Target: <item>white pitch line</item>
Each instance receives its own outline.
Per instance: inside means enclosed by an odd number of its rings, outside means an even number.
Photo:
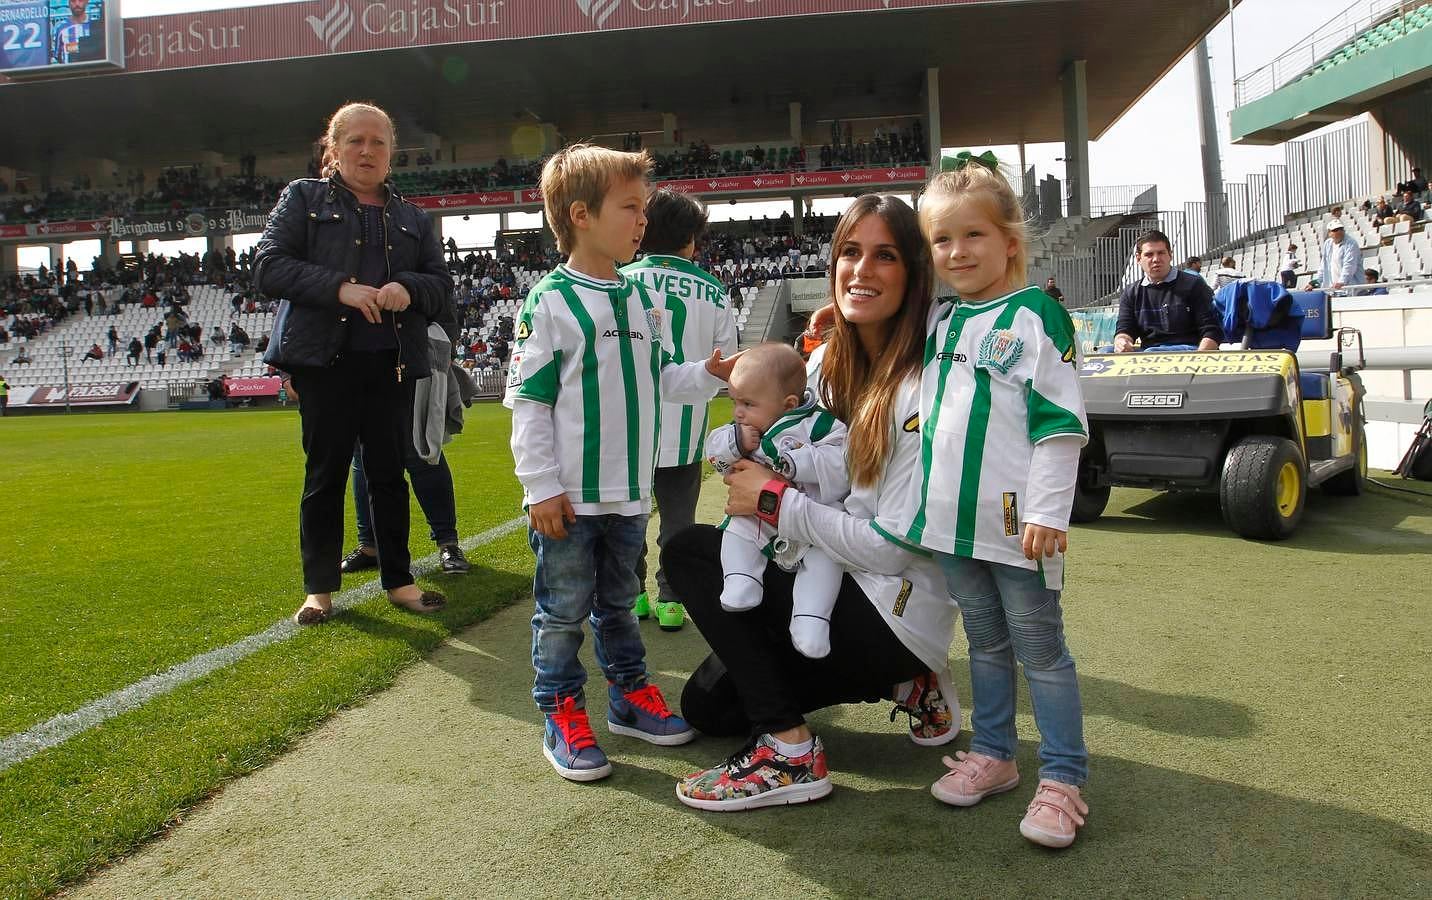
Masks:
[[[58,715],[25,732],[0,739],[0,773],[5,770],[108,720],[142,705],[148,701],[247,657],[261,649],[288,639],[304,628],[287,618],[263,631],[219,648],[195,656],[184,662],[99,698],[72,712]],[[529,519],[521,515],[460,542],[463,549],[469,551],[519,530]],[[375,579],[334,596],[333,608],[335,612],[348,609],[383,592],[379,580]],[[415,578],[423,577],[439,567],[439,554],[435,553],[414,562],[413,573]]]

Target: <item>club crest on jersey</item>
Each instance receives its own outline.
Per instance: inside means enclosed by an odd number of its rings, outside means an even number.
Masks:
[[[651,331],[654,337],[660,333],[661,329],[661,322],[662,310],[658,308],[650,308],[645,311],[646,320]]]
[[[1023,341],[1012,331],[1005,328],[989,331],[981,343],[977,360],[977,366],[996,370],[1001,374],[1006,374],[1019,362],[1023,352]]]

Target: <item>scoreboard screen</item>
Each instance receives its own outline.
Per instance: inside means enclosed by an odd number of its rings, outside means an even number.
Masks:
[[[122,67],[122,22],[118,0],[0,0],[0,72],[12,78],[57,74],[72,70],[84,70]]]

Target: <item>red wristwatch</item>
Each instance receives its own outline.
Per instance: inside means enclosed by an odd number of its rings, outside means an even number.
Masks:
[[[757,517],[773,527],[777,525],[782,494],[790,485],[781,479],[770,479],[765,483],[758,496],[756,512]]]

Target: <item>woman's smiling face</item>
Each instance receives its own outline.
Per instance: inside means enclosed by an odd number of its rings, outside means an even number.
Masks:
[[[907,263],[899,254],[894,236],[882,217],[874,213],[863,216],[836,250],[835,301],[843,318],[853,326],[871,325],[892,319],[903,304],[908,280]]]

